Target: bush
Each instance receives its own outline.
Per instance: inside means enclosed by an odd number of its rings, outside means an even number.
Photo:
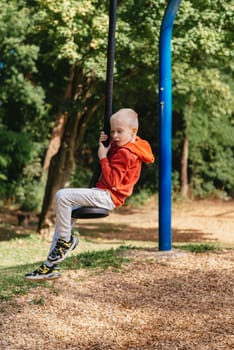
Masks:
[[[135,193],[126,200],[126,204],[132,207],[139,207],[145,205],[148,199],[151,194],[151,193],[149,189],[142,189],[137,193]]]
[[[34,181],[30,183],[24,183],[26,184],[17,187],[16,190],[16,202],[19,206],[22,211],[34,211],[38,212],[40,210],[42,203],[44,191],[44,185],[39,181]]]

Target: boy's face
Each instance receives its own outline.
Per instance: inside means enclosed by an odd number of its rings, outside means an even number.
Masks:
[[[116,144],[119,147],[123,146],[128,143],[130,142],[134,142],[135,140],[136,134],[130,126],[124,121],[120,118],[116,118],[110,119],[110,135],[112,139]]]

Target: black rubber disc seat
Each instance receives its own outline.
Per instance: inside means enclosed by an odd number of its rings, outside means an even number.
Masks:
[[[108,210],[104,208],[90,207],[78,207],[80,208],[73,209],[71,214],[72,218],[86,219],[91,218],[102,218],[110,215]]]

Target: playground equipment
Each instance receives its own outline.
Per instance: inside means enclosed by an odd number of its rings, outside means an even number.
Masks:
[[[159,250],[171,250],[172,243],[171,226],[171,184],[172,162],[172,80],[171,73],[172,69],[171,58],[171,44],[172,30],[175,17],[180,4],[182,0],[169,0],[163,19],[161,26],[159,44],[159,207]]]
[[[165,11],[160,30],[159,49],[159,250],[171,250],[172,241],[171,228],[171,184],[172,142],[172,93],[171,62],[171,41],[173,25],[176,14],[182,0],[169,0]],[[107,68],[106,99],[104,123],[104,130],[109,135],[109,119],[112,113],[113,87],[113,74],[114,62],[115,40],[116,15],[117,7],[117,0],[110,0],[108,48],[107,57]],[[108,216],[109,214],[108,210],[101,208],[85,207],[81,207],[72,211],[72,218],[96,218]],[[100,174],[100,169],[97,169],[91,181],[90,187],[94,186]]]
[[[109,11],[109,30],[108,37],[107,60],[106,83],[105,105],[104,122],[104,131],[108,136],[110,132],[109,120],[112,113],[113,95],[114,66],[115,46],[116,17],[117,9],[117,0],[110,0]],[[105,217],[109,215],[109,211],[105,208],[87,207],[78,207],[80,208],[73,209],[71,214],[72,218],[86,219],[89,218],[101,218]],[[90,187],[94,187],[99,178],[100,172],[100,166],[98,165],[95,171],[90,183]]]

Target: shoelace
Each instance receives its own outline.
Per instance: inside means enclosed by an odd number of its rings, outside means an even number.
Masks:
[[[59,247],[68,249],[70,246],[70,242],[67,242],[62,240],[58,240],[57,245]]]
[[[61,255],[62,255],[60,248],[62,247],[58,247],[56,246],[53,250],[50,255],[54,257],[58,255],[58,254]]]
[[[44,265],[42,265],[34,272],[41,273],[45,272],[46,266]]]

